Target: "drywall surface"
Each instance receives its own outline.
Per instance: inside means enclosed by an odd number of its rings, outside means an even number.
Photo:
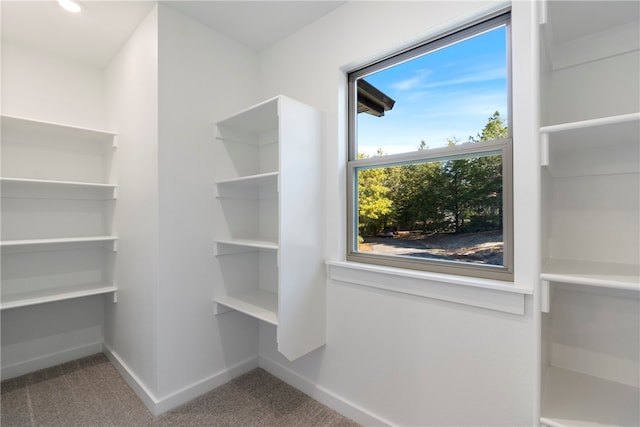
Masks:
[[[532,296],[525,297],[524,315],[501,313],[491,310],[396,293],[329,279],[327,303],[327,346],[291,363],[277,353],[275,327],[261,325],[260,350],[261,364],[364,424],[385,423],[399,425],[532,425],[535,419],[536,369],[535,325]],[[321,109],[327,113],[327,135],[325,156],[326,208],[328,258],[344,261],[345,245],[346,177],[346,72],[388,54],[426,39],[505,5],[497,2],[444,2],[349,2],[259,55],[260,91],[264,99],[281,93]],[[518,26],[514,38],[518,75],[518,91],[514,96],[514,113],[524,117],[518,124],[523,149],[514,154],[514,168],[519,167],[515,185],[520,194],[535,194],[536,152],[531,135],[536,129],[535,114],[534,54],[532,18],[529,2],[515,2],[513,20]],[[538,269],[537,204],[534,198],[516,197],[516,285],[533,288]]]
[[[85,127],[105,128],[104,97],[101,71],[82,64],[23,47],[2,42],[2,114]],[[14,376],[67,361],[100,351],[103,334],[102,328],[103,316],[102,297],[87,298],[2,311],[2,378]]]
[[[158,146],[157,31],[157,8],[154,8],[141,24],[105,71],[106,91],[108,95],[107,108],[111,127],[117,132],[118,147],[116,152],[115,181],[119,184],[115,212],[116,223],[113,230],[119,239],[116,272],[116,284],[119,288],[117,304],[106,303],[105,322],[105,344],[137,377],[142,385],[153,391],[157,383],[157,301],[159,268],[158,263]]]
[[[7,310],[2,310],[2,350],[2,379],[14,377],[100,352],[102,347],[103,335],[103,299],[100,295],[76,300],[70,300]]]
[[[634,77],[640,73],[640,55],[637,50],[600,60],[586,63],[544,74],[542,75],[545,118],[544,125],[583,120],[638,111],[640,100],[637,95],[640,91],[638,79]],[[612,76],[607,79],[601,79],[602,75]],[[588,86],[588,92],[581,89]]]
[[[257,61],[256,54],[242,45],[204,26],[162,4],[159,8],[159,78],[159,147],[158,156],[159,178],[159,285],[157,293],[158,361],[158,399],[185,389],[184,398],[200,387],[200,393],[230,379],[227,371],[252,359],[254,366],[257,355],[258,322],[234,311],[216,317],[213,312],[213,297],[221,283],[221,272],[216,267],[213,243],[215,225],[223,221],[220,212],[214,212],[214,122],[256,103]]]
[[[101,70],[48,53],[8,43],[3,41],[2,46],[2,114],[84,127],[101,129],[105,128],[105,97]]]

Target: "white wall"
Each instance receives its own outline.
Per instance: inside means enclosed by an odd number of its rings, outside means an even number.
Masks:
[[[114,232],[119,237],[116,272],[116,283],[118,290],[118,304],[106,303],[105,324],[105,345],[112,355],[136,375],[141,385],[153,393],[157,386],[157,323],[158,280],[159,270],[158,255],[159,239],[158,208],[159,204],[158,187],[158,129],[157,8],[154,8],[107,67],[105,75],[109,124],[117,133],[118,148],[116,153],[115,179],[119,186],[115,212],[116,224]]]
[[[11,115],[92,128],[102,129],[106,127],[106,121],[103,80],[101,70],[45,52],[19,46],[3,41],[2,46],[2,114]]]
[[[106,128],[104,111],[105,102],[101,70],[35,50],[2,42],[2,114],[56,122],[85,127]],[[15,376],[94,353],[99,352],[103,338],[103,305],[101,297],[92,297],[81,300],[73,300],[17,309],[3,310],[1,315],[2,363],[2,377]]]
[[[535,419],[537,386],[536,325],[532,296],[526,296],[524,315],[511,314],[368,288],[352,284],[328,281],[328,335],[325,347],[291,363],[276,352],[274,327],[261,325],[260,349],[261,365],[363,423],[388,423],[402,425],[532,425]],[[329,259],[343,260],[345,249],[345,193],[346,131],[345,93],[346,71],[453,27],[496,7],[496,2],[349,2],[259,55],[260,91],[263,99],[282,93],[326,111],[327,117],[325,214],[327,218],[327,246]],[[532,136],[537,126],[535,47],[533,41],[533,17],[528,2],[516,2],[513,13],[514,33],[514,59],[518,76],[514,85],[514,116],[518,117],[514,158],[516,196],[516,287],[532,289],[537,275],[539,238],[536,233],[539,208],[536,199],[522,195],[536,194],[537,154]]]
[[[258,322],[236,312],[218,316],[213,315],[213,296],[217,286],[221,286],[220,270],[215,269],[213,240],[215,224],[222,222],[219,212],[214,212],[214,146],[214,122],[256,103],[257,61],[255,53],[238,43],[200,24],[165,6],[159,6],[159,13],[159,246],[159,283],[157,305],[158,348],[158,398],[169,400],[164,408],[227,381],[229,368],[234,373],[257,366]],[[181,396],[172,396],[183,389],[190,389]]]

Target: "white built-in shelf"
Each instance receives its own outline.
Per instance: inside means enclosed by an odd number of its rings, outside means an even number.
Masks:
[[[95,284],[91,285],[80,285],[37,291],[19,293],[11,295],[2,295],[0,306],[1,310],[16,308],[72,299],[95,295],[111,293],[117,291],[117,287],[112,285],[104,284]]]
[[[280,143],[277,131],[279,124],[278,98],[274,98],[242,111],[218,122],[217,121],[218,134],[215,139],[228,143],[234,143],[249,145],[257,148]]]
[[[229,198],[232,199],[243,199],[256,200],[276,198],[278,193],[278,172],[272,172],[221,180],[216,182],[217,188],[217,197],[223,199]]]
[[[250,291],[235,293],[230,295],[226,295],[214,298],[214,302],[218,304],[246,314],[250,316],[274,325],[278,326],[278,298],[277,294],[259,289]]]
[[[215,261],[223,274],[216,294],[225,294],[213,300],[216,315],[235,310],[277,326],[277,349],[291,361],[326,344],[324,296],[326,283],[322,274],[323,246],[308,243],[318,240],[325,219],[319,214],[322,201],[321,166],[323,114],[314,108],[284,96],[278,96],[239,112],[216,123],[214,168],[219,172],[215,182],[215,208],[218,239],[214,238]]]
[[[637,50],[639,45],[638,36],[638,11],[637,2],[628,1],[605,2],[607,11],[603,11],[603,2],[593,1],[585,1],[580,3],[578,13],[574,3],[569,1],[541,0],[537,2],[541,9],[540,17],[541,29],[541,46],[545,55],[543,59],[543,70],[550,68],[554,70],[587,63],[596,60],[626,53]]]
[[[31,179],[22,178],[0,177],[0,183],[17,184],[24,184],[60,186],[69,187],[96,188],[113,189],[117,188],[117,184],[111,184],[87,182],[53,180]]]
[[[221,180],[217,181],[216,184],[220,186],[248,186],[252,187],[258,185],[276,183],[278,176],[278,172],[272,172],[266,173]]]
[[[542,244],[550,258],[542,261],[539,288],[541,311],[548,314],[538,318],[541,336],[537,346],[544,365],[540,380],[540,425],[552,427],[640,426],[640,389],[638,385],[638,336],[637,313],[640,290],[640,263],[636,260],[638,243],[637,227],[640,174],[640,110],[637,96],[629,96],[629,88],[638,86],[638,78],[635,66],[640,45],[638,12],[640,8],[638,2],[572,1],[541,0],[538,5],[541,27],[540,112],[544,122],[539,129],[541,174]],[[634,264],[619,264],[618,259]]]
[[[549,259],[544,262],[542,270],[541,279],[552,282],[556,282],[598,287],[628,290],[640,291],[640,265],[623,264],[569,260],[555,259]]]
[[[635,387],[556,367],[548,367],[545,373],[543,388],[542,413],[541,423],[550,427],[640,426],[640,389]]]
[[[264,131],[270,129],[274,129],[278,127],[278,98],[276,97],[255,105],[218,122],[217,127],[227,127],[239,129],[243,131],[256,132]]]
[[[0,241],[0,246],[5,247],[32,246],[37,245],[57,244],[78,243],[94,242],[113,241],[117,240],[117,236],[91,236],[89,237],[80,237],[58,238],[35,239],[13,240],[6,240]]]
[[[547,134],[567,131],[572,130],[594,128],[598,128],[603,126],[627,123],[640,123],[640,112],[633,112],[635,113],[596,118],[587,120],[544,126],[540,127],[540,133],[547,133]]]
[[[111,131],[100,129],[76,126],[67,124],[33,119],[22,117],[3,115],[0,118],[2,127],[6,129],[13,129],[25,131],[43,131],[49,134],[53,134],[61,136],[80,137],[90,140],[103,140],[114,137],[116,133]]]
[[[264,146],[268,145],[277,144],[278,140],[270,138],[258,140],[254,139],[242,139],[239,137],[234,138],[224,137],[216,137],[217,140],[236,144],[244,144],[254,146]]]
[[[259,240],[237,239],[219,239],[215,241],[217,248],[216,255],[223,255],[241,252],[260,250],[277,251],[279,247],[277,243],[269,241]]]
[[[551,149],[562,150],[578,150],[602,147],[609,149],[620,146],[629,145],[638,145],[640,138],[640,112],[604,117],[587,120],[544,126],[540,128],[542,151],[542,166],[549,166],[549,154]]]

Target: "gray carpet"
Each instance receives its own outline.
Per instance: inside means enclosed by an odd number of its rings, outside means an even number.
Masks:
[[[168,427],[173,426],[274,426],[333,426],[356,427],[356,423],[342,416],[274,377],[262,369],[256,369],[198,398],[175,410],[155,418],[137,397],[103,354],[92,356],[1,382],[1,402],[0,423],[3,427],[18,426],[113,426],[121,427],[148,426]]]

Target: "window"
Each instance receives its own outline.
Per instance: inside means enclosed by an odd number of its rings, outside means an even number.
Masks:
[[[510,14],[504,13],[447,34],[405,51],[349,73],[348,250],[347,259],[353,261],[436,272],[505,280],[513,279],[512,220],[512,155],[510,83]]]

